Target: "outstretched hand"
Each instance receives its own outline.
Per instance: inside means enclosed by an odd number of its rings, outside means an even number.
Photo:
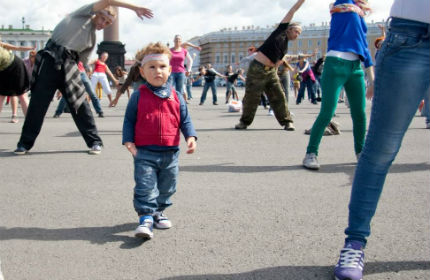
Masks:
[[[152,10],[142,7],[140,7],[135,10],[135,11],[138,17],[143,20],[144,18],[145,17],[149,19],[153,17],[153,13]]]

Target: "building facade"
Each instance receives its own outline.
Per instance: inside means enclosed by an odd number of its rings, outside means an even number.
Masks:
[[[35,46],[37,51],[43,48],[51,35],[51,31],[47,30],[32,30],[28,24],[22,29],[17,29],[10,25],[6,28],[2,25],[0,29],[0,36],[2,41],[11,44],[18,46]],[[28,52],[17,52],[16,50],[15,55],[24,58],[28,56]]]
[[[244,26],[239,30],[237,27],[233,28],[226,28],[197,37],[192,38],[188,41],[199,46],[203,49],[199,52],[195,50],[190,50],[190,53],[197,52],[195,60],[193,64],[193,71],[197,71],[199,65],[204,65],[211,63],[217,71],[223,71],[228,64],[232,64],[236,69],[240,60],[247,55],[247,49],[251,46],[259,47],[278,25],[264,27]],[[298,53],[310,54],[317,48],[317,59],[327,52],[327,43],[330,27],[329,23],[325,22],[318,26],[312,24],[308,26],[304,26],[301,34],[297,40],[289,41],[288,50],[288,54],[300,54]],[[376,38],[381,37],[381,32],[377,24],[386,24],[383,22],[376,23],[372,22],[367,24],[368,30],[367,34],[369,49],[373,58],[376,50],[374,44]]]

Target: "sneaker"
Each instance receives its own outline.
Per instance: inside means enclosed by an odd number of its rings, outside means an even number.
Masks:
[[[58,114],[54,114],[53,118],[59,118],[61,116]]]
[[[103,112],[99,112],[98,115],[100,118],[104,118],[104,113]]]
[[[292,122],[288,122],[285,126],[284,129],[288,131],[295,131],[295,128]]]
[[[341,250],[339,260],[335,267],[334,273],[336,280],[362,280],[362,276],[364,267],[364,254],[361,243],[356,241],[351,241],[346,243],[343,249]]]
[[[14,154],[17,155],[25,155],[28,151],[28,150],[21,146],[18,146],[16,150],[14,150]]]
[[[218,103],[217,102],[213,102],[213,105],[218,105]]]
[[[172,223],[171,222],[163,213],[164,212],[156,212],[153,217],[154,219],[154,224],[155,228],[160,229],[168,229],[172,227]]]
[[[240,130],[241,130],[247,129],[247,125],[245,125],[245,124],[241,122],[235,125],[235,129]]]
[[[101,153],[101,145],[97,144],[94,144],[88,152],[90,154],[97,155]]]
[[[18,123],[18,120],[16,115],[12,115],[10,122],[11,123]]]
[[[204,103],[202,102],[200,102],[199,105],[204,105]]]
[[[308,153],[305,156],[304,160],[303,158],[303,166],[308,169],[317,170],[320,168],[320,164],[318,162],[317,157],[315,153]]]
[[[274,116],[274,113],[272,109],[269,109],[268,114],[270,116]]]
[[[146,215],[140,217],[140,223],[138,227],[136,228],[135,233],[135,237],[146,239],[150,239],[153,238],[153,225],[154,221],[152,216],[148,215]]]

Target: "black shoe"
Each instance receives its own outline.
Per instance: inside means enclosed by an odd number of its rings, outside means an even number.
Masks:
[[[288,131],[295,131],[295,128],[292,122],[288,122],[285,126],[284,129]]]
[[[98,115],[100,118],[104,118],[104,116],[103,112],[99,112]]]
[[[217,102],[213,102],[213,105],[218,105],[218,103]]]
[[[21,146],[18,146],[16,150],[14,150],[14,154],[17,155],[25,155],[28,151],[28,150]]]
[[[235,129],[240,130],[241,130],[247,129],[247,125],[245,125],[245,124],[241,122],[235,125]]]
[[[54,114],[53,118],[59,118],[60,116],[61,115],[55,114]]]
[[[205,103],[201,102],[200,101],[199,105],[203,105]]]

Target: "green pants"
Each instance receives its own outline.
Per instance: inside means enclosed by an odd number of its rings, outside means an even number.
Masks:
[[[334,57],[327,57],[325,61],[321,80],[322,98],[322,103],[319,115],[313,125],[307,150],[307,153],[314,153],[318,156],[318,148],[325,129],[329,123],[335,112],[338,102],[340,91],[344,86],[350,106],[350,111],[353,124],[354,148],[356,154],[360,153],[363,147],[366,129],[365,100],[365,87],[364,74],[359,60],[355,61],[350,61]]]
[[[241,122],[248,126],[252,123],[263,93],[264,92],[269,99],[270,105],[274,112],[276,118],[281,125],[284,126],[289,122],[293,122],[287,105],[285,95],[283,90],[275,67],[266,67],[254,59],[250,64],[247,75],[245,93],[243,100],[243,112],[240,121]]]

